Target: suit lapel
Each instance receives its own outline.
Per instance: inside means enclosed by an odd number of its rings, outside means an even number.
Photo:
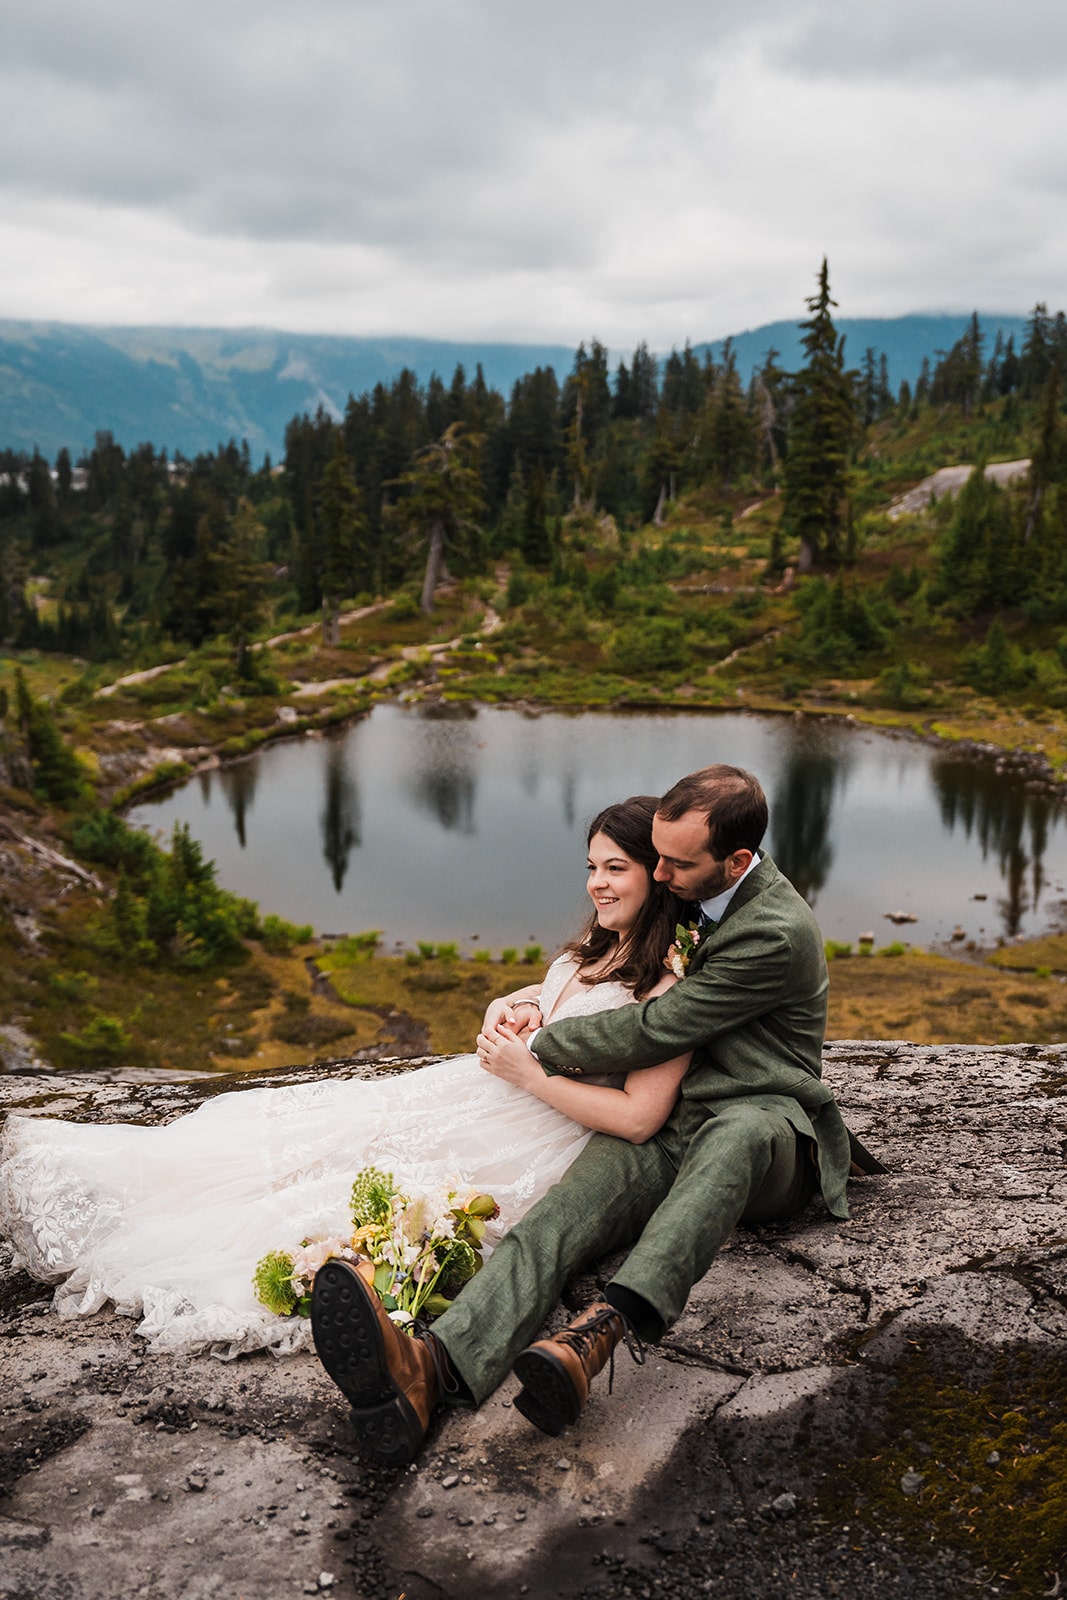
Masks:
[[[694,954],[690,971],[698,970],[714,950],[717,937],[720,931],[739,908],[748,903],[765,890],[777,875],[777,870],[769,854],[763,854],[759,864],[740,884],[730,900],[720,921],[705,930]]]

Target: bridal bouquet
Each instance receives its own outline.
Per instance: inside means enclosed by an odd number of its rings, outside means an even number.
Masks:
[[[369,1166],[358,1173],[351,1192],[350,1209],[354,1230],[350,1238],[305,1239],[297,1251],[272,1251],[258,1262],[253,1281],[257,1297],[270,1311],[282,1315],[309,1315],[314,1274],[327,1259],[368,1260],[374,1268],[373,1284],[391,1319],[412,1332],[417,1318],[435,1317],[446,1309],[464,1283],[481,1268],[486,1223],[499,1213],[492,1196],[473,1192],[460,1199],[456,1191],[410,1197],[397,1190],[392,1176]]]

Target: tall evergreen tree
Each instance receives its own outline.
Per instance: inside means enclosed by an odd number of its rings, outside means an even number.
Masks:
[[[263,620],[267,570],[261,558],[264,530],[250,501],[242,497],[227,537],[218,552],[214,563],[215,585],[211,603],[214,625],[228,638],[234,653],[235,672],[240,679],[250,677],[250,641],[253,633]]]
[[[1046,494],[1053,485],[1062,482],[1067,475],[1067,446],[1061,410],[1063,379],[1059,365],[1053,365],[1046,381],[1039,438],[1032,454],[1030,473],[1030,491],[1023,540],[1028,544],[1038,524]]]
[[[825,258],[820,269],[817,293],[806,301],[812,316],[800,325],[805,331],[802,343],[808,360],[794,383],[795,399],[785,464],[783,522],[786,533],[800,541],[799,569],[803,572],[820,562],[835,566],[842,560],[849,459],[856,428],[852,381],[844,366],[843,340],[838,337],[830,311],[836,304],[830,293],[828,266]]]
[[[709,415],[707,431],[707,451],[710,468],[717,474],[725,490],[730,490],[741,472],[751,467],[755,451],[755,428],[744,397],[736,367],[736,356],[730,339],[724,344],[722,366],[717,370],[715,389],[709,401]]]
[[[411,468],[396,480],[406,494],[391,510],[396,521],[426,546],[426,561],[420,604],[424,614],[432,614],[436,587],[444,565],[446,549],[451,548],[462,554],[471,545],[476,523],[484,508],[479,459],[483,436],[467,433],[459,423],[451,425],[437,442],[419,451]]]
[[[362,509],[362,496],[353,474],[343,435],[339,430],[336,436],[334,451],[323,475],[319,489],[317,526],[321,553],[322,637],[324,646],[336,647],[340,642],[339,615],[342,596],[370,586],[372,579],[372,565],[366,536],[368,527]]]

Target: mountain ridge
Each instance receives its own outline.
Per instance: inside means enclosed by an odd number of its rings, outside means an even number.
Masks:
[[[214,448],[230,439],[247,439],[254,457],[282,454],[285,425],[295,415],[320,407],[339,417],[349,396],[391,381],[407,366],[424,384],[435,371],[447,384],[459,363],[471,378],[480,361],[488,384],[508,394],[515,380],[539,366],[552,365],[560,378],[572,369],[574,347],[552,344],[457,341],[400,335],[368,336],[299,333],[259,327],[240,329],[120,326],[0,319],[0,449],[39,450],[52,459],[63,445],[76,455],[91,447],[96,431],[107,430],[127,449],[143,441],[190,456]],[[848,365],[857,366],[868,346],[887,356],[891,384],[915,380],[923,359],[951,346],[965,330],[969,315],[917,313],[895,318],[840,318]],[[744,382],[772,347],[787,371],[800,365],[802,331],[798,322],[779,320],[737,333],[730,338]],[[1026,325],[1024,316],[978,313],[988,339],[1013,333],[1018,345]],[[725,338],[694,344],[695,353],[721,357]],[[612,351],[612,365],[631,353]]]

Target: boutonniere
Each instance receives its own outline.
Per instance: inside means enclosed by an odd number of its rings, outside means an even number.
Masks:
[[[665,959],[665,966],[680,979],[685,977],[693,955],[699,945],[702,936],[700,928],[695,924],[684,926],[679,923],[676,927],[676,937],[670,946]]]

